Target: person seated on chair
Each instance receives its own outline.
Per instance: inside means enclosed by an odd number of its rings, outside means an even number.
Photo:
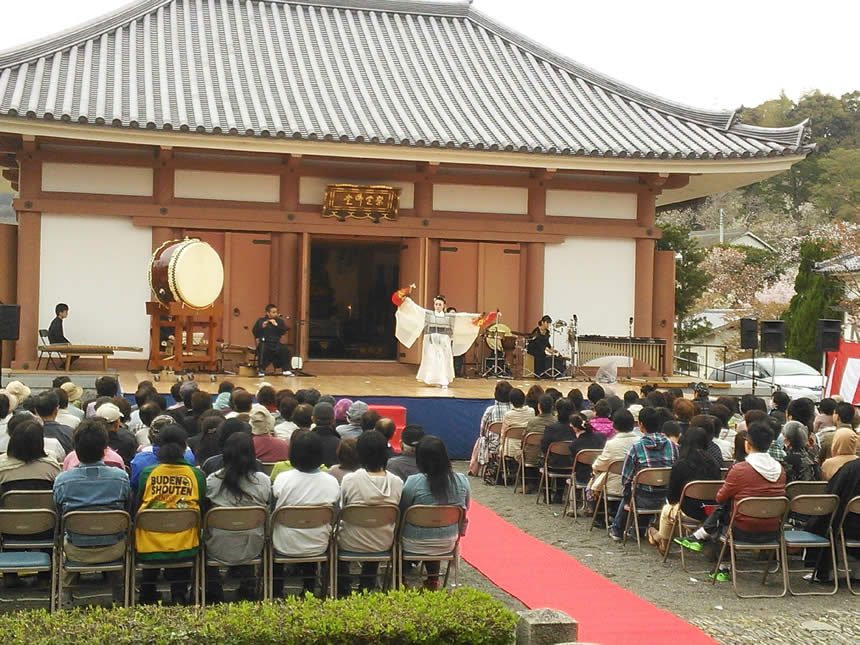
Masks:
[[[559,353],[550,346],[550,333],[549,328],[552,323],[552,319],[549,315],[544,315],[532,331],[527,346],[527,353],[533,357],[534,361],[534,372],[537,378],[553,378],[556,376],[547,372],[553,365],[552,356],[557,355]],[[565,368],[563,359],[556,359],[555,364],[555,368],[563,372]]]
[[[80,417],[70,412],[68,396],[67,392],[60,387],[52,389],[58,400],[58,410],[55,421],[61,425],[69,427],[73,431],[80,423],[83,417]]]
[[[401,449],[400,454],[390,458],[387,464],[387,470],[401,478],[405,482],[409,476],[420,472],[417,464],[416,449],[418,444],[425,435],[423,426],[416,424],[408,424],[403,430],[400,440],[400,445]]]
[[[251,409],[253,404],[253,398],[250,393],[240,388],[236,388],[231,395],[231,403],[232,411],[225,415],[225,419],[239,418],[245,421],[249,421]]]
[[[704,480],[720,480],[720,468],[707,450],[708,434],[701,428],[692,425],[680,438],[679,459],[673,464],[669,482],[669,488],[666,499],[667,503],[662,508],[658,529],[650,526],[648,530],[649,543],[657,547],[662,555],[672,537],[673,521],[680,510],[686,515],[703,523],[706,517],[703,500],[685,499],[683,508],[679,507],[681,493],[685,485],[691,481]]]
[[[47,390],[39,394],[37,401],[37,412],[43,423],[44,433],[45,437],[58,439],[67,454],[73,450],[72,428],[68,426],[60,424],[55,420],[59,410],[59,399],[56,393],[52,390]]]
[[[75,511],[129,510],[131,495],[128,476],[124,470],[104,464],[103,457],[108,452],[108,430],[101,419],[91,419],[83,422],[77,429],[74,436],[74,452],[78,465],[57,475],[53,487],[53,495],[59,516]],[[90,536],[66,532],[64,539],[64,551],[69,560],[86,563],[105,563],[120,560],[125,556],[126,546],[125,536],[108,535]],[[108,572],[112,580],[113,598],[115,602],[123,602],[123,584],[121,571]],[[75,574],[65,572],[64,585],[75,584]]]
[[[573,404],[568,398],[560,398],[555,403],[557,422],[546,426],[541,443],[541,449],[542,455],[546,455],[552,443],[562,441],[570,442],[576,438],[570,423],[570,417],[573,411]],[[560,454],[550,454],[547,464],[550,470],[568,468],[572,466],[573,461],[572,456]],[[553,503],[561,503],[563,495],[563,490],[561,486],[557,486],[554,492]]]
[[[175,420],[168,415],[162,414],[155,417],[152,421],[149,428],[149,445],[144,447],[135,455],[130,464],[130,485],[133,491],[137,491],[140,477],[144,470],[158,463],[159,437],[161,430],[170,425],[175,424]],[[196,463],[193,451],[186,447],[184,454],[185,461],[192,465]]]
[[[121,426],[122,414],[118,406],[111,402],[107,402],[100,405],[96,411],[96,417],[104,420],[107,426],[109,433],[109,437],[108,442],[111,448],[117,452],[123,459],[126,465],[130,467],[132,461],[135,457],[137,453],[137,441],[134,435],[124,427]]]
[[[357,400],[350,403],[346,409],[346,423],[337,426],[336,431],[341,439],[352,438],[357,438],[362,434],[361,419],[362,415],[370,409],[364,401]],[[337,403],[334,407],[336,417],[337,415]]]
[[[452,472],[449,456],[442,440],[432,435],[426,435],[418,443],[416,450],[417,473],[408,477],[404,485],[400,502],[402,517],[412,505],[457,505],[464,510],[463,524],[426,528],[404,523],[401,528],[402,544],[405,552],[427,555],[443,555],[451,552],[456,544],[458,534],[464,536],[466,528],[465,513],[469,508],[471,494],[469,480],[464,474]],[[424,588],[437,591],[440,587],[439,575],[441,562],[437,561],[425,561],[424,566],[427,572]]]
[[[608,473],[609,465],[612,461],[624,460],[630,449],[640,438],[634,431],[635,421],[632,414],[626,410],[617,412],[613,420],[613,428],[615,433],[612,438],[607,440],[601,453],[592,465],[592,470],[595,476],[590,489],[596,493],[602,489],[607,496],[622,497],[622,482],[620,474]]]
[[[474,445],[469,470],[469,475],[478,476],[479,466],[488,463],[491,456],[498,452],[499,435],[487,432],[491,424],[502,422],[505,414],[512,408],[510,401],[511,384],[506,381],[498,381],[495,386],[494,395],[494,403],[486,408],[482,416],[479,427],[479,435]]]
[[[357,448],[361,469],[344,476],[340,492],[340,508],[353,504],[359,504],[367,506],[396,505],[400,503],[403,486],[402,480],[396,475],[385,470],[387,462],[387,440],[380,432],[368,431],[357,438]],[[388,550],[392,546],[396,525],[367,528],[351,525],[342,525],[337,532],[339,550],[367,553],[376,553]],[[379,563],[368,561],[361,564],[360,590],[374,590]],[[351,591],[351,578],[349,574],[349,563],[341,561],[338,565],[338,595],[348,595]]]
[[[513,388],[510,393],[509,400],[513,408],[504,414],[502,425],[502,437],[511,427],[517,427],[525,430],[530,419],[533,419],[535,415],[534,410],[526,404],[526,397],[524,392],[518,388]],[[506,439],[504,449],[505,456],[511,458],[518,458],[521,453],[521,439]]]
[[[267,367],[271,365],[277,370],[288,372],[290,360],[289,352],[286,346],[281,343],[281,337],[285,335],[288,329],[284,320],[280,318],[277,306],[271,303],[266,306],[265,315],[257,320],[253,327],[253,334],[258,344],[258,354],[257,358],[259,375],[263,376]]]
[[[575,458],[577,453],[583,450],[603,449],[606,442],[606,436],[594,432],[592,426],[582,415],[574,414],[570,418],[570,424],[576,436],[576,438],[571,442],[570,449],[571,455]],[[575,481],[579,484],[586,484],[592,476],[592,466],[589,464],[577,463],[575,471]]]
[[[750,423],[745,442],[746,460],[735,464],[727,474],[725,482],[716,495],[716,502],[721,505],[705,521],[702,527],[693,533],[693,539],[682,542],[682,546],[698,551],[702,548],[701,541],[714,537],[727,528],[734,508],[738,502],[748,497],[780,497],[785,495],[786,476],[781,464],[768,454],[774,435],[767,421]],[[758,518],[738,515],[733,532],[735,539],[752,542],[766,542],[775,539],[782,518]]]
[[[289,459],[289,442],[278,438],[273,435],[274,427],[274,419],[270,412],[261,404],[254,404],[251,410],[249,422],[251,426],[252,441],[256,457],[264,463],[273,463]]]
[[[70,341],[64,336],[63,321],[69,316],[69,306],[64,303],[60,303],[55,306],[55,312],[56,316],[49,325],[48,332],[48,340],[50,344],[70,344]]]
[[[54,458],[47,455],[44,446],[43,428],[35,418],[20,414],[9,423],[9,439],[7,452],[0,456],[0,494],[13,490],[50,490],[56,477],[60,472],[60,465]]]
[[[636,474],[644,468],[672,467],[678,456],[678,446],[662,434],[662,416],[653,408],[643,408],[639,414],[639,424],[644,436],[632,445],[625,459],[622,469],[622,501],[619,505],[609,536],[616,541],[622,540],[626,525],[628,513],[624,508],[631,500],[633,480]],[[654,487],[642,484],[637,491],[637,507],[645,509],[661,508],[666,500],[667,489],[663,487]],[[628,410],[621,410],[615,414],[630,414]],[[640,533],[644,534],[647,527],[639,526]]]

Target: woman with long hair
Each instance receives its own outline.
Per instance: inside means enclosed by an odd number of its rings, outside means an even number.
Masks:
[[[702,522],[706,518],[703,501],[699,500],[684,500],[684,506],[679,506],[682,491],[687,482],[699,480],[720,480],[720,468],[708,451],[709,434],[703,429],[696,426],[691,426],[680,436],[679,457],[672,467],[666,503],[661,512],[659,530],[649,526],[648,535],[649,542],[664,553],[671,537],[672,524],[679,511]]]
[[[223,467],[206,478],[207,497],[212,507],[269,506],[271,499],[271,481],[265,473],[257,470],[252,437],[246,433],[235,433],[228,438],[223,449]],[[243,564],[259,555],[263,548],[265,536],[264,527],[243,531],[209,529],[205,536],[207,556],[231,567],[230,571],[231,577],[240,578],[239,596],[244,599],[252,600],[257,598],[257,585],[253,566]],[[209,567],[207,571],[207,595],[214,601],[220,601],[223,594],[218,567]]]
[[[466,476],[452,471],[450,459],[442,439],[432,435],[425,435],[416,448],[416,462],[420,472],[407,478],[400,501],[401,514],[405,514],[408,508],[415,505],[457,505],[467,511],[470,501],[470,486]],[[405,523],[402,528],[402,541],[406,552],[429,555],[442,555],[452,551],[457,541],[457,536],[465,533],[466,524],[465,515],[461,526],[454,525],[431,528],[424,528]],[[439,589],[440,561],[425,561],[424,565],[427,572],[424,588],[434,590]]]

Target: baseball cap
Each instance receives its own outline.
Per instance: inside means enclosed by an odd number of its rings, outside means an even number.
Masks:
[[[103,403],[96,411],[95,416],[103,419],[109,423],[112,423],[122,418],[122,414],[119,408],[114,403]]]

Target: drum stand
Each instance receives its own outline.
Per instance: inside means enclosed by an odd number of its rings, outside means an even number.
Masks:
[[[159,302],[146,302],[146,313],[151,317],[150,330],[150,355],[148,363],[148,370],[159,370],[166,368],[175,372],[181,372],[194,369],[214,372],[219,368],[216,354],[216,332],[219,320],[223,314],[222,304],[214,304],[202,309],[193,309],[182,304],[173,302],[166,305]],[[161,328],[174,328],[174,350],[172,354],[163,354],[160,349]],[[204,352],[194,351],[193,334],[195,328],[203,328],[207,345]]]
[[[571,317],[569,339],[571,341],[570,345],[571,353],[571,361],[568,370],[570,376],[575,379],[578,376],[582,377],[585,381],[592,382],[592,379],[579,364],[578,337],[578,320],[575,314]]]
[[[555,349],[557,333],[559,328],[554,325],[552,331],[553,349],[553,353],[551,356],[551,362],[550,367],[539,376],[552,379],[566,379],[571,377],[565,375],[565,371],[558,369],[555,364],[556,358],[556,350]]]
[[[492,335],[493,341],[493,354],[492,365],[482,373],[482,378],[505,378],[507,375],[504,368],[505,364],[503,349],[499,339],[498,324],[501,319],[501,314],[498,314],[495,328]],[[503,356],[500,366],[499,355],[501,351]]]

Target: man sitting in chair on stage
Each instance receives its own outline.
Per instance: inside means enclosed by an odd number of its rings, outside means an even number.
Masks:
[[[253,334],[257,342],[258,376],[264,376],[267,365],[271,365],[277,370],[282,370],[288,375],[292,375],[288,371],[290,358],[288,348],[280,342],[281,337],[287,332],[287,327],[283,319],[279,317],[277,306],[273,304],[268,304],[265,311],[265,315],[257,320],[253,328]]]

